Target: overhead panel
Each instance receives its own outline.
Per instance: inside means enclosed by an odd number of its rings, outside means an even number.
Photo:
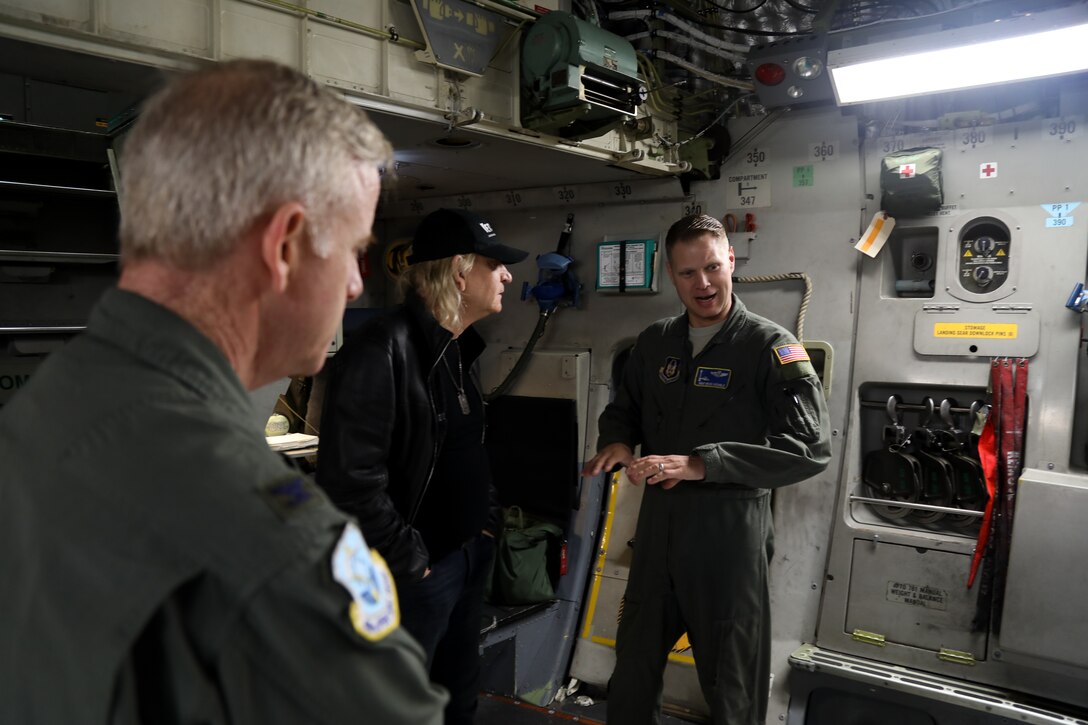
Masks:
[[[382,41],[356,32],[332,26],[313,24],[310,28],[310,36],[315,42],[308,43],[309,65],[312,75],[352,89],[370,93],[380,93],[382,89],[383,68],[381,62],[374,62],[382,57]]]
[[[301,27],[298,19],[285,13],[237,1],[224,3],[221,27],[222,58],[236,58],[257,57],[274,59],[297,68],[301,66],[300,41]]]
[[[167,50],[205,57],[211,57],[212,0],[109,0],[103,4],[103,34],[126,40],[151,41],[157,46]]]
[[[790,38],[752,47],[747,62],[760,101],[767,109],[830,100],[834,98],[826,66],[827,60],[827,37],[813,35]]]
[[[52,25],[70,30],[87,31],[91,29],[92,9],[93,3],[89,0],[3,0],[0,4],[0,13],[10,15],[35,22],[44,22],[48,20]]]

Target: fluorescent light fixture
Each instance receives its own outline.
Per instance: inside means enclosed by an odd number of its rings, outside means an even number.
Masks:
[[[1078,72],[1088,70],[1088,15],[1082,11],[1072,15],[1059,10],[966,28],[831,51],[827,58],[833,87],[839,105],[891,99]]]

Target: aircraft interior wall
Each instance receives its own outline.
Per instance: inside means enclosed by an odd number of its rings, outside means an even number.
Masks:
[[[408,3],[329,0],[323,10],[369,27],[401,29],[399,45],[253,0],[185,4],[57,0],[51,29],[31,0],[0,0],[4,42],[96,55],[79,85],[58,83],[37,70],[37,54],[0,64],[0,112],[8,121],[83,129],[148,91],[158,73],[251,53],[291,63],[364,105],[393,133],[418,124],[429,130],[401,161],[379,208],[365,291],[345,320],[397,302],[395,282],[386,269],[391,250],[403,251],[421,217],[440,207],[467,208],[491,220],[505,242],[530,251],[529,259],[512,267],[502,312],[477,325],[489,345],[479,367],[484,392],[499,387],[525,348],[542,312],[528,291],[542,280],[535,258],[555,250],[564,225],[572,221],[571,269],[582,285],[577,306],[559,305],[510,395],[572,402],[578,467],[594,455],[598,417],[610,398],[618,359],[651,321],[683,312],[665,266],[664,231],[680,217],[696,212],[735,221],[736,293],[751,310],[796,332],[817,359],[831,416],[833,459],[825,473],[774,493],[775,555],[772,565],[773,659],[769,721],[797,725],[879,722],[960,725],[1018,721],[1050,725],[1088,724],[1088,621],[1080,614],[1088,594],[1088,527],[1088,381],[1082,312],[1067,307],[1074,284],[1088,280],[1088,244],[1083,203],[1088,183],[1088,80],[1082,75],[946,96],[841,108],[828,104],[740,115],[728,121],[729,150],[716,178],[679,177],[679,158],[650,158],[616,130],[585,142],[563,143],[518,128],[516,43],[497,51],[487,76],[456,81],[414,55],[424,41]],[[552,603],[482,635],[486,680],[498,693],[547,706],[570,677],[603,689],[614,665],[614,638],[642,490],[622,477],[577,480],[567,530],[571,566]],[[990,367],[1024,359],[1029,372],[1019,506],[1009,548],[1002,623],[979,620],[981,583],[966,587],[982,517],[984,495],[963,493],[978,481],[976,414],[991,400]],[[79,310],[54,289],[26,282],[54,261],[15,255],[0,267],[0,326],[26,326],[45,310],[57,335],[0,333],[0,405],[13,395],[41,358],[77,331],[88,300],[112,279],[117,259],[109,230],[58,267],[75,278]],[[881,252],[872,258],[857,251],[880,212],[889,177],[880,170],[894,153],[916,147],[940,151],[940,208],[898,216]],[[688,650],[671,655],[664,695],[672,709],[697,720],[707,712]],[[619,291],[600,267],[620,243],[653,246],[644,274]],[[115,198],[107,178],[82,195],[112,231]],[[434,137],[463,135],[473,141],[439,162],[428,154]],[[915,474],[912,485],[881,487],[877,461]],[[437,190],[413,179],[429,163],[453,182]],[[481,171],[483,153],[507,165],[509,183]],[[287,380],[254,394],[258,408],[269,409]],[[559,454],[528,445],[524,467]],[[531,442],[539,422],[530,418],[511,424]],[[921,475],[934,467],[946,473],[934,490]],[[172,18],[140,25],[155,8]],[[957,117],[986,121],[957,127]],[[472,109],[486,117],[473,127]]]
[[[862,189],[858,174],[856,122],[833,109],[798,112],[757,132],[750,147],[738,149],[718,181],[693,184],[691,197],[685,199],[677,182],[631,182],[627,201],[616,194],[616,184],[578,187],[579,194],[597,199],[612,194],[612,201],[509,209],[502,194],[424,200],[418,213],[458,202],[488,217],[504,237],[531,251],[529,259],[510,268],[514,278],[504,297],[504,312],[478,324],[490,345],[481,362],[483,380],[501,380],[497,369],[503,349],[524,347],[539,314],[535,301],[518,299],[523,284],[536,284],[535,256],[553,250],[568,214],[574,213],[572,257],[583,288],[581,308],[561,308],[549,322],[537,350],[588,350],[592,359],[591,385],[608,390],[614,358],[652,320],[679,314],[682,310],[665,269],[663,250],[665,229],[695,206],[720,219],[727,213],[754,215],[755,232],[737,232],[731,236],[738,256],[736,276],[744,278],[806,272],[815,284],[804,320],[804,340],[826,342],[833,352],[827,376],[833,387],[848,380],[853,322],[854,249],[851,242],[858,237]],[[833,424],[835,457],[826,474],[779,491],[775,499],[776,554],[773,566],[774,662],[778,662],[773,710],[784,717],[787,702],[785,662],[798,642],[812,638],[843,439],[847,397],[834,387],[829,403]],[[622,542],[609,553],[589,636],[580,635],[571,674],[603,687],[611,670],[612,647],[592,640],[614,638],[615,617],[629,562],[629,549],[621,543],[633,537],[633,518],[618,517],[613,542]],[[620,293],[596,291],[597,244],[619,239],[654,239],[661,248],[655,265],[656,291]],[[750,309],[795,330],[805,287],[799,279],[736,284],[734,290]],[[667,696],[676,704],[698,712],[704,707],[689,657],[670,668]],[[793,186],[793,167],[807,162],[812,144],[843,144],[841,152],[818,166],[813,186]],[[741,208],[733,177],[754,173],[767,176],[755,206]],[[411,234],[413,218],[384,218],[390,240]],[[642,490],[624,485],[618,492],[617,510],[636,507]],[[585,458],[593,456],[597,417],[588,419]]]

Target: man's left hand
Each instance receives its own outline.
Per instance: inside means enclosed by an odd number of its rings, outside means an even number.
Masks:
[[[642,481],[649,485],[661,485],[663,489],[670,489],[685,480],[701,480],[705,477],[706,471],[704,461],[698,456],[669,455],[665,456],[652,455],[636,459],[628,466],[627,472],[628,478],[634,481]]]

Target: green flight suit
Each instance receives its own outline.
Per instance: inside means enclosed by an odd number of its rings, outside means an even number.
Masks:
[[[370,556],[354,524],[268,446],[250,399],[222,352],[183,319],[138,295],[111,289],[96,307],[86,332],[49,357],[0,415],[0,688],[0,722],[21,724],[234,723],[440,723],[446,694],[429,683],[420,646],[399,628],[394,589],[380,558]]]
[[[701,686],[716,725],[762,725],[766,715],[770,672],[770,620],[768,565],[774,549],[769,489],[801,481],[824,470],[830,459],[829,420],[820,382],[798,341],[778,324],[753,314],[734,295],[728,319],[697,357],[692,358],[687,314],[656,322],[638,337],[613,401],[600,416],[598,450],[617,442],[642,446],[641,455],[700,455],[707,469],[704,481],[685,481],[668,491],[657,485],[646,486],[637,524],[632,562],[616,644],[617,664],[610,683],[608,705],[609,723],[637,725],[659,722],[663,672],[671,646],[687,630]]]

